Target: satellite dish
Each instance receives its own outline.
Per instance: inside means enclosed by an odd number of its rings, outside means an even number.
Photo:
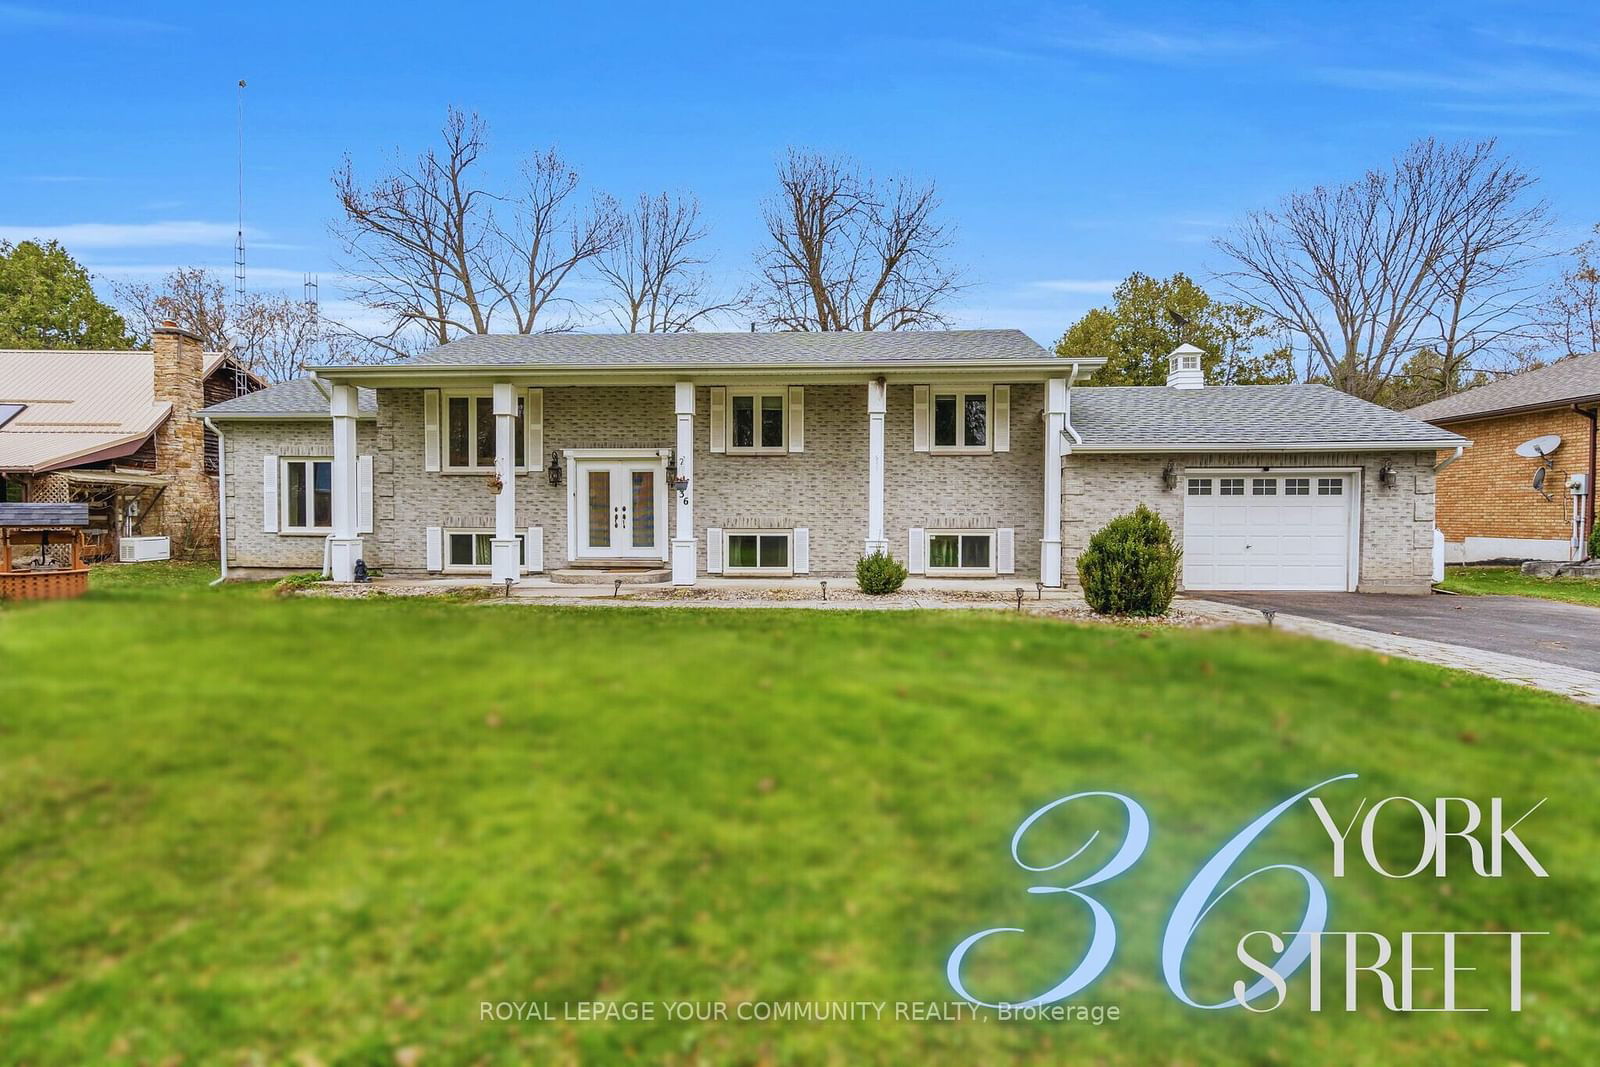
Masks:
[[[1533,488],[1542,492],[1548,468],[1541,466],[1535,469],[1533,477]]]
[[[1561,435],[1550,434],[1534,438],[1523,443],[1516,447],[1515,452],[1518,456],[1525,458],[1543,458],[1551,455],[1558,450],[1562,443]]]

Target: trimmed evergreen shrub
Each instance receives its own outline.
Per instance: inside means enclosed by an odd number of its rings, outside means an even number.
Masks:
[[[1591,559],[1600,559],[1600,524],[1597,524],[1596,529],[1591,531],[1588,548],[1588,554]]]
[[[1181,552],[1174,547],[1171,529],[1165,521],[1141,504],[1133,513],[1117,517],[1093,535],[1086,550],[1078,557],[1077,568],[1085,598],[1093,611],[1106,615],[1157,616],[1167,613],[1175,593]]]
[[[859,559],[856,568],[856,577],[858,585],[863,592],[874,595],[880,595],[892,593],[900,589],[908,575],[908,569],[883,550],[878,550]]]

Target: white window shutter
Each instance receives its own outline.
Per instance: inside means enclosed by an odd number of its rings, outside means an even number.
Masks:
[[[727,391],[725,387],[713,387],[709,390],[710,432],[709,450],[713,453],[725,453],[727,448]]]
[[[1010,417],[1009,386],[999,385],[994,388],[992,420],[993,451],[998,452],[1010,452]]]
[[[542,388],[530,388],[527,392],[524,411],[525,417],[525,459],[527,471],[536,472],[543,468],[544,460],[543,456],[544,444],[543,422],[544,416]]]
[[[723,530],[719,528],[707,528],[706,534],[707,568],[708,573],[719,574],[723,572],[723,554],[724,550],[723,535]]]
[[[543,572],[544,568],[544,552],[542,527],[528,527],[525,533],[525,563],[523,569],[525,573]]]
[[[440,471],[440,394],[437,389],[424,390],[424,470],[430,472]]]
[[[997,573],[1004,575],[1014,574],[1015,570],[1015,547],[1014,528],[998,528],[996,532],[996,543],[995,552]]]
[[[914,386],[914,451],[925,452],[930,451],[929,411],[930,401],[930,388],[926,386]]]
[[[442,527],[425,527],[426,557],[426,569],[430,572],[440,572],[443,568],[443,548]]]
[[[792,569],[795,574],[805,574],[810,572],[809,557],[809,528],[795,528],[792,532]]]
[[[274,533],[279,532],[279,502],[278,487],[279,457],[275,455],[263,456],[262,486],[263,532]]]
[[[357,533],[373,533],[373,457],[369,455],[358,455],[357,470]]]
[[[788,390],[788,452],[799,453],[804,451],[804,386],[790,386]]]
[[[926,570],[925,554],[926,550],[925,528],[911,528],[909,532],[908,558],[908,571],[912,574],[924,574]]]

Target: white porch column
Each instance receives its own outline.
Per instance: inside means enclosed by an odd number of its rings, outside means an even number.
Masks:
[[[519,580],[521,572],[515,502],[515,445],[517,402],[517,389],[509,383],[495,383],[493,387],[493,409],[495,420],[495,470],[503,485],[495,499],[495,531],[491,543],[491,580],[496,583]]]
[[[1068,409],[1068,383],[1066,378],[1050,378],[1046,383],[1044,470],[1044,512],[1041,546],[1041,581],[1046,587],[1058,588],[1062,586],[1062,543],[1061,480],[1066,421]]]
[[[332,484],[332,535],[329,541],[329,558],[330,576],[334,581],[348,582],[353,580],[356,561],[363,557],[362,540],[357,534],[358,520],[357,432],[358,392],[354,385],[332,385],[330,393],[330,409],[333,433]]]
[[[876,551],[888,551],[884,530],[885,432],[887,386],[882,378],[868,381],[867,392],[869,423],[868,531],[864,551],[869,555]]]
[[[678,477],[688,480],[688,492],[678,495],[668,486],[669,496],[676,495],[676,502],[671,554],[672,581],[675,586],[691,586],[696,584],[697,552],[693,512],[693,495],[697,490],[693,477],[695,387],[693,382],[682,381],[675,383],[675,404],[676,434],[675,453]]]

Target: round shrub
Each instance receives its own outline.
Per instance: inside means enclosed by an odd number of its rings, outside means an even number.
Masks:
[[[880,595],[892,593],[900,589],[908,574],[908,569],[883,550],[876,550],[871,554],[860,558],[856,566],[856,577],[858,586],[863,592],[873,595]]]
[[[1092,536],[1086,550],[1079,556],[1077,565],[1084,596],[1093,611],[1106,615],[1158,616],[1167,613],[1176,590],[1180,553],[1174,546],[1170,526],[1142,504],[1133,513],[1117,517]]]
[[[1588,547],[1588,554],[1591,559],[1600,559],[1600,524],[1597,524],[1595,529],[1591,532]]]

